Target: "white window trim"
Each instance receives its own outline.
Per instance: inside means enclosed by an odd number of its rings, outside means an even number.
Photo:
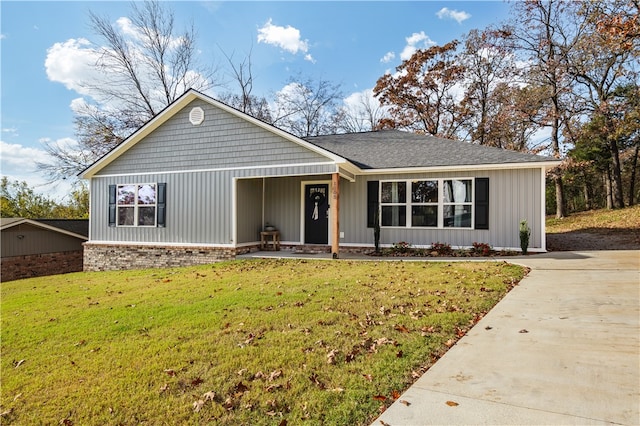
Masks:
[[[475,230],[475,177],[470,177],[465,177],[427,178],[426,177],[409,179],[388,179],[379,181],[378,189],[379,193],[378,198],[380,201],[378,204],[380,223],[381,228],[390,229],[409,229],[432,230]],[[438,225],[433,227],[423,226],[412,226],[412,218],[411,209],[413,205],[418,206],[425,206],[436,205],[436,203],[412,203],[412,183],[416,181],[436,181],[438,185],[438,200],[437,204],[438,214]],[[444,202],[444,181],[450,180],[471,180],[471,202]],[[444,206],[457,206],[471,205],[471,227],[444,227]],[[406,196],[407,198],[405,203],[382,203],[382,184],[390,182],[406,182]],[[382,206],[405,206],[407,210],[406,213],[406,222],[405,226],[386,226],[382,225]]]
[[[158,215],[158,182],[146,182],[144,183],[136,183],[116,184],[116,227],[131,228],[137,227],[142,228],[152,228],[157,227]],[[138,193],[139,187],[145,185],[153,185],[155,189],[155,204],[138,204]],[[132,205],[124,205],[119,204],[119,188],[126,186],[135,186],[135,203]],[[154,221],[153,225],[138,225],[139,213],[139,207],[154,207]],[[134,218],[133,225],[119,225],[120,213],[120,207],[131,208],[134,210]]]

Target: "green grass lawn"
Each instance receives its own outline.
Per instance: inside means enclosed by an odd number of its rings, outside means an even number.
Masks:
[[[470,263],[378,262],[282,260],[248,260],[177,269],[69,274],[1,283],[1,424],[72,424],[76,425],[135,424],[290,424],[325,424],[356,425],[369,423],[509,291],[525,275],[525,269],[502,262]]]

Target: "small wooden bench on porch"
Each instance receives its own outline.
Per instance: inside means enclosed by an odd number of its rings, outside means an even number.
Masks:
[[[272,231],[260,231],[261,245],[260,244],[261,250],[265,250],[269,249],[269,246],[272,245],[272,249],[278,251],[280,250],[280,232],[276,230]]]

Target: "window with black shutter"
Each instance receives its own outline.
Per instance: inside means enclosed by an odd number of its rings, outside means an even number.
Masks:
[[[367,227],[371,228],[375,227],[376,221],[378,217],[379,199],[379,181],[367,181]]]
[[[166,227],[166,183],[144,183],[142,184],[127,184],[109,185],[109,203],[108,220],[109,226],[128,227]]]

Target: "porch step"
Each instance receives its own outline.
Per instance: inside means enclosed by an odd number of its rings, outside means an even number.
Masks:
[[[331,253],[331,247],[323,245],[304,245],[302,246],[294,246],[292,249],[292,253],[305,254],[310,254]]]

